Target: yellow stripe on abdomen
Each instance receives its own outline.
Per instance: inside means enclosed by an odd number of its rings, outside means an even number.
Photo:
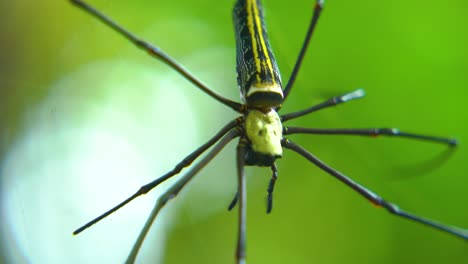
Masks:
[[[251,35],[252,43],[252,50],[254,54],[254,58],[256,67],[256,75],[257,83],[264,83],[266,80],[262,80],[260,75],[261,71],[262,64],[266,63],[268,69],[271,77],[270,84],[276,85],[275,80],[273,77],[274,75],[273,69],[267,46],[264,39],[261,20],[256,0],[247,0],[247,24]],[[261,61],[259,52],[261,52],[265,59],[265,61]],[[259,39],[261,50],[257,45],[256,39]]]

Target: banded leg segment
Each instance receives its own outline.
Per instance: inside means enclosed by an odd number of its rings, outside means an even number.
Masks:
[[[168,179],[177,174],[184,168],[188,166],[195,160],[205,151],[218,141],[218,140],[235,127],[242,122],[242,118],[237,118],[229,123],[221,129],[218,133],[205,143],[185,158],[179,163],[170,171],[164,175],[149,183],[141,187],[138,191],[128,198],[116,206],[74,231],[73,234],[76,235],[88,228],[119,209],[134,199],[141,195],[145,194],[158,185]]]
[[[238,230],[238,234],[236,256],[237,264],[245,264],[246,260],[246,225],[247,217],[246,219],[247,207],[247,200],[246,202],[247,193],[245,171],[245,164],[246,142],[242,138],[238,145],[237,150],[237,165],[238,187],[239,207]]]
[[[146,236],[155,219],[162,208],[168,201],[175,197],[192,178],[214,158],[229,142],[240,135],[239,130],[233,129],[223,137],[219,143],[215,145],[213,149],[198,163],[191,168],[187,173],[169,188],[159,197],[139,236],[132,249],[127,259],[126,263],[134,263],[140,248],[143,243]]]
[[[413,133],[403,132],[398,129],[394,128],[376,128],[354,129],[343,128],[331,129],[312,128],[294,127],[283,127],[283,135],[300,134],[329,135],[347,135],[368,136],[372,137],[383,136],[399,137],[426,141],[436,143],[446,144],[450,146],[457,146],[458,142],[455,138],[448,138],[426,135],[417,134]]]
[[[272,210],[273,204],[273,194],[275,183],[278,177],[278,173],[276,164],[274,162],[273,165],[271,167],[272,172],[272,176],[267,190],[268,194],[267,199],[267,209],[266,211],[268,215]]]
[[[352,100],[361,98],[365,96],[365,93],[363,89],[357,89],[357,90],[350,92],[340,96],[333,97],[323,102],[306,109],[300,111],[287,114],[281,116],[281,121],[283,122],[303,116],[319,110],[333,106],[350,101]]]
[[[287,84],[284,90],[284,102],[289,94],[297,76],[306,52],[315,28],[321,13],[324,4],[324,0],[317,0],[315,5],[314,10],[311,21],[302,46],[294,67]]]
[[[284,147],[290,149],[299,154],[314,164],[321,169],[345,184],[363,196],[372,203],[376,205],[384,208],[390,213],[412,221],[420,223],[463,239],[468,241],[468,230],[452,226],[442,224],[433,220],[427,219],[405,211],[401,209],[396,205],[385,200],[374,192],[359,184],[340,172],[332,168],[303,148],[287,139],[283,139],[282,143]]]
[[[74,4],[93,16],[132,42],[136,46],[144,50],[153,57],[160,60],[179,73],[201,90],[216,100],[238,112],[242,112],[242,105],[238,103],[223,97],[212,90],[199,80],[180,64],[159,48],[139,38],[112,20],[99,11],[83,1],[79,0],[69,0]]]

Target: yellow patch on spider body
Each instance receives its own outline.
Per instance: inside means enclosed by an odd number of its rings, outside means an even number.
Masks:
[[[282,126],[279,115],[273,109],[266,113],[256,110],[250,110],[246,117],[245,122],[245,129],[247,136],[251,143],[252,151],[263,154],[272,156],[281,157],[282,155],[282,148],[281,144],[282,134]]]

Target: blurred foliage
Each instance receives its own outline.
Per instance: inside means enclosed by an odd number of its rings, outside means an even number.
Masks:
[[[331,165],[405,209],[453,225],[468,227],[467,197],[468,111],[465,101],[468,97],[468,27],[468,2],[463,0],[439,1],[432,0],[358,1],[328,0],[291,96],[282,109],[283,113],[301,109],[328,98],[363,86],[367,93],[367,98],[292,121],[290,125],[313,127],[396,127],[406,131],[456,137],[462,143],[455,151],[449,152],[442,146],[401,139],[346,137],[296,136],[290,137]],[[465,241],[393,216],[375,208],[351,190],[294,154],[286,151],[283,159],[278,161],[279,175],[272,215],[265,215],[265,201],[270,169],[249,169],[248,263],[466,263],[468,252]],[[33,107],[47,97],[54,82],[85,64],[114,58],[150,65],[159,65],[106,27],[65,1],[20,1],[0,2],[0,130],[0,157],[4,157],[17,138],[24,133]],[[235,46],[231,14],[233,1],[200,0],[196,1],[121,1],[95,0],[92,4],[132,31],[159,46],[174,58],[187,61],[187,67],[204,81],[229,98],[237,99],[238,91],[235,82]],[[169,231],[165,263],[232,263],[235,249],[237,213],[224,211],[235,191],[234,155],[231,148],[219,159],[213,160],[214,169],[209,167],[191,184],[199,187],[181,195],[173,226]],[[286,84],[307,28],[314,4],[312,0],[283,1],[264,0],[269,36]],[[201,143],[234,115],[201,95],[202,99],[195,114],[202,126]],[[230,191],[210,196],[201,186],[209,185],[212,189],[226,180],[230,181]],[[214,60],[222,71],[221,75],[206,74],[204,64]],[[207,217],[196,217],[197,212],[213,206],[220,209]],[[227,50],[227,57],[209,58],[210,51]],[[177,152],[179,147],[175,143],[173,149],[160,149],[161,152]],[[140,87],[136,87],[127,94],[139,93]],[[151,248],[144,247],[147,256],[151,254]],[[116,229],[114,239],[120,238]],[[149,239],[159,234],[152,232]],[[195,56],[201,52],[207,57]]]

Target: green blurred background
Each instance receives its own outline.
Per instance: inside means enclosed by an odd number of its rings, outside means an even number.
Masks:
[[[124,261],[160,190],[155,191],[141,198],[77,237],[71,235],[72,231],[130,195],[140,186],[168,170],[236,115],[195,88],[161,63],[152,59],[93,18],[64,1],[20,1],[0,1],[0,108],[1,244],[2,262],[9,263],[117,263]],[[440,1],[406,0],[384,1],[358,0],[328,0],[294,89],[281,113],[299,110],[333,96],[361,87],[367,91],[367,98],[292,121],[290,125],[310,127],[397,127],[405,131],[457,137],[461,144],[454,152],[440,145],[402,139],[307,136],[290,137],[326,162],[405,209],[443,222],[468,228],[468,161],[468,119],[466,103],[468,92],[468,2],[463,0]],[[272,215],[265,215],[265,198],[270,169],[248,168],[248,263],[467,263],[468,245],[460,239],[390,215],[376,208],[352,191],[293,153],[286,151],[278,163],[279,173]],[[233,1],[198,0],[162,1],[122,1],[92,0],[92,4],[135,33],[160,47],[179,61],[216,91],[238,101],[238,91],[235,79],[235,46],[231,14]],[[142,250],[140,263],[234,263],[237,212],[227,212],[226,208],[235,192],[234,144],[230,144],[163,212]],[[293,66],[312,12],[313,0],[280,1],[263,0],[271,43],[286,84]]]

